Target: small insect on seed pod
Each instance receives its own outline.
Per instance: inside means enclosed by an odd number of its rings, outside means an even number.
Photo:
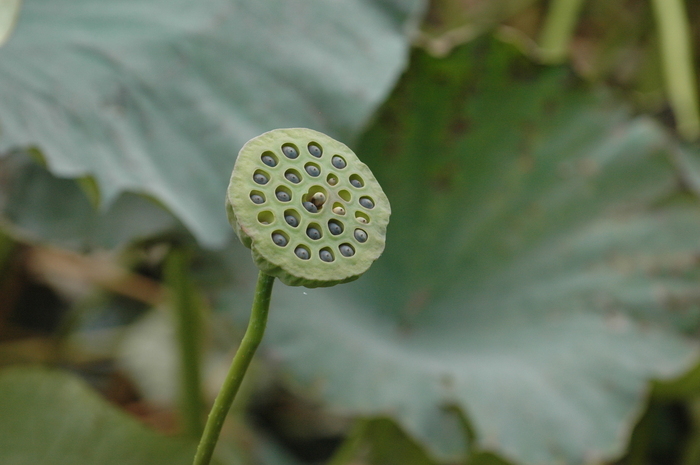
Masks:
[[[226,203],[229,220],[243,244],[251,249],[254,260],[262,271],[278,278],[286,284],[313,287],[324,287],[354,280],[361,276],[383,252],[387,225],[391,214],[389,201],[371,172],[347,146],[321,133],[308,129],[275,129],[248,141],[238,154],[227,193]]]

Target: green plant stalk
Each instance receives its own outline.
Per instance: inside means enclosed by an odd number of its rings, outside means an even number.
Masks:
[[[180,387],[180,409],[187,434],[194,437],[198,437],[202,434],[203,426],[204,398],[202,393],[200,368],[201,354],[201,338],[202,320],[200,312],[200,303],[193,285],[188,276],[189,264],[189,257],[185,251],[175,248],[169,255],[165,265],[165,280],[171,292],[172,304],[175,311],[178,344],[180,352],[180,370],[181,376]]]
[[[679,463],[682,465],[695,465],[700,462],[700,399],[696,395],[685,400],[691,416],[691,431],[685,445],[681,461]]]
[[[696,140],[700,135],[700,112],[698,108],[698,100],[696,84],[696,78],[693,65],[690,30],[683,0],[651,0],[658,27],[664,73],[667,93],[677,121],[677,129],[681,136],[688,140]]]
[[[222,427],[226,416],[238,391],[246,371],[256,350],[262,339],[266,325],[271,295],[275,277],[260,271],[258,277],[255,294],[248,326],[240,345],[235,355],[230,369],[210,413],[194,459],[194,465],[209,465],[212,456]]]
[[[575,25],[583,4],[585,0],[553,0],[550,4],[549,10],[539,38],[540,56],[543,62],[552,63],[563,62],[567,56],[568,46],[574,31]]]
[[[346,465],[355,459],[363,443],[370,421],[364,418],[358,418],[355,422],[347,437],[326,465]]]

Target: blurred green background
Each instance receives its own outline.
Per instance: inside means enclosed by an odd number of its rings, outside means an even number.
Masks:
[[[700,56],[700,3],[678,0],[203,0],[197,3],[180,0],[11,0],[0,2],[0,319],[0,464],[190,464],[204,420],[246,326],[256,274],[249,252],[234,238],[224,211],[224,194],[238,149],[250,138],[277,127],[309,127],[346,142],[373,171],[393,205],[385,253],[358,282],[326,289],[275,287],[265,339],[226,423],[215,457],[219,464],[303,465],[699,464],[700,458],[700,125],[697,72]]]

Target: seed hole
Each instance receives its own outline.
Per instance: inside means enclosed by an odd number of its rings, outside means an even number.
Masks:
[[[329,174],[327,177],[327,181],[328,185],[333,186],[337,185],[338,181],[338,177],[333,174]]]
[[[350,257],[354,255],[355,254],[355,250],[350,244],[344,243],[346,244],[341,244],[339,247],[340,254],[346,257]]]
[[[303,260],[308,260],[310,257],[310,252],[309,250],[306,246],[300,245],[295,248],[294,252],[297,257]]]
[[[303,204],[304,208],[311,213],[316,213],[318,212],[318,208],[312,202],[308,201],[304,201]]]
[[[282,146],[282,150],[285,156],[290,159],[295,159],[299,156],[299,151],[297,147],[293,144],[285,144]]]
[[[349,202],[350,202],[351,198],[351,193],[346,190],[340,190],[338,193],[339,195],[344,201]]]
[[[284,175],[287,180],[295,184],[297,184],[302,181],[301,180],[302,178],[299,172],[293,169],[290,169],[286,171]]]
[[[341,157],[337,155],[334,155],[331,161],[333,166],[339,169],[342,169],[346,167],[346,161]]]
[[[258,222],[261,224],[266,225],[270,224],[274,222],[275,218],[274,214],[270,211],[263,211],[258,214]]]
[[[359,200],[360,205],[368,209],[372,209],[374,207],[374,203],[372,199],[368,197],[361,197]]]
[[[313,142],[312,142],[307,146],[308,150],[311,155],[319,159],[322,155],[322,148],[317,143]]]
[[[289,209],[284,212],[284,214],[285,222],[291,226],[296,228],[299,225],[300,221],[300,216],[295,210]]]
[[[314,163],[307,163],[305,166],[305,170],[310,176],[315,177],[319,176],[321,172],[320,167]]]
[[[355,239],[359,242],[362,243],[366,242],[368,238],[367,232],[363,230],[358,228],[359,229],[355,229],[354,234]]]
[[[278,186],[276,190],[275,191],[275,195],[278,200],[282,202],[289,202],[292,198],[292,194],[290,190],[285,186]]]
[[[359,212],[355,212],[355,214],[356,220],[362,224],[367,224],[371,221],[368,215],[362,212],[357,211]]]
[[[332,219],[328,221],[328,228],[331,234],[336,236],[341,234],[343,232],[344,228],[343,223],[337,220]]]
[[[253,176],[253,179],[257,184],[264,185],[269,181],[269,175],[265,172],[261,170],[256,170]]]
[[[325,262],[332,262],[334,261],[334,257],[332,251],[328,248],[324,248],[320,250],[319,255],[320,259]]]
[[[324,193],[322,192],[315,192],[317,193],[313,194],[310,201],[315,205],[320,208],[325,202],[326,198]]]
[[[253,203],[257,204],[261,204],[265,202],[265,197],[263,193],[259,191],[252,191],[250,194],[250,198]]]
[[[341,203],[335,202],[337,203],[334,203],[332,211],[336,214],[339,215],[345,215],[345,209]]]
[[[349,177],[351,185],[357,188],[360,188],[364,186],[364,182],[362,178],[358,175],[354,174]]]
[[[274,167],[278,164],[278,160],[276,155],[269,151],[265,151],[261,156],[261,159],[264,164],[270,167]]]
[[[287,234],[280,230],[275,230],[271,235],[272,240],[277,246],[281,247],[285,247],[289,242],[289,237]]]
[[[327,191],[321,186],[316,185],[311,187],[310,187],[306,194],[302,197],[304,203],[308,202],[312,204],[316,209],[314,213],[321,210],[327,199]],[[313,210],[309,210],[307,207],[307,210],[311,211]]]
[[[321,228],[318,224],[314,223],[312,223],[306,228],[306,233],[309,238],[313,240],[317,240],[321,239],[322,235]]]

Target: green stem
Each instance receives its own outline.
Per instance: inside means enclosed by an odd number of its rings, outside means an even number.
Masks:
[[[201,337],[202,319],[200,313],[201,308],[197,293],[188,275],[189,265],[189,255],[181,249],[175,249],[169,254],[165,267],[165,280],[170,290],[175,315],[180,354],[181,391],[180,396],[181,411],[185,428],[188,434],[194,437],[198,437],[202,434],[203,426],[204,398],[202,393],[200,369],[201,353]]]
[[[234,358],[230,369],[210,413],[194,459],[194,465],[208,465],[210,461],[226,416],[231,406],[252,358],[264,334],[273,284],[275,278],[260,271],[256,287],[255,295],[248,327]]]
[[[569,44],[574,31],[575,25],[583,4],[584,0],[552,0],[549,9],[539,40],[540,52],[542,60],[548,63],[552,63],[563,62],[566,58]]]
[[[693,140],[700,136],[700,115],[691,47],[691,34],[683,0],[652,0],[658,28],[666,86],[670,103],[676,118],[678,131],[685,139]]]
[[[349,434],[330,460],[327,465],[347,465],[354,459],[355,459],[366,435],[370,421],[364,418],[358,418],[355,422]]]

